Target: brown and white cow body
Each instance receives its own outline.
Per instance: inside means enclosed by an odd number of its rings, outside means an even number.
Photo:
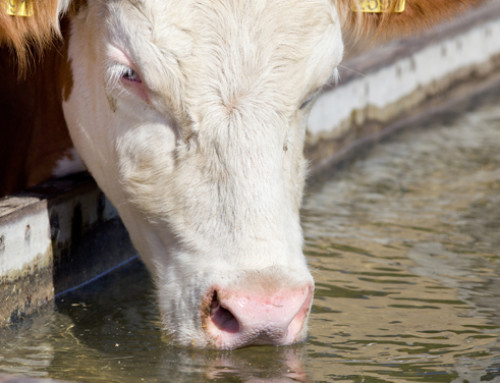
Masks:
[[[322,86],[334,78],[343,53],[341,23],[350,18],[350,2],[333,3],[329,0],[92,0],[73,2],[65,1],[43,3],[52,5],[53,17],[14,22],[11,16],[1,15],[0,39],[11,43],[23,58],[24,36],[34,36],[42,46],[52,32],[59,28],[57,20],[71,6],[68,28],[63,27],[64,45],[43,71],[40,89],[48,88],[57,94],[48,97],[49,117],[40,119],[39,128],[55,117],[53,127],[61,125],[62,111],[72,140],[63,139],[52,152],[50,173],[58,175],[80,168],[76,155],[67,151],[74,145],[88,169],[119,212],[139,253],[155,279],[164,326],[179,344],[228,349],[251,344],[290,344],[304,339],[314,284],[303,254],[299,213],[306,168],[302,152],[309,104]],[[419,0],[416,8],[408,7],[410,13],[432,6],[444,7],[447,1]],[[39,172],[43,176],[31,177],[35,183],[48,174]],[[43,2],[34,2],[35,14]]]

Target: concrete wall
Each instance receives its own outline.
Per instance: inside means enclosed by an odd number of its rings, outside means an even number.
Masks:
[[[376,140],[419,116],[420,114],[500,83],[500,2],[494,1],[469,12],[461,18],[432,30],[418,37],[395,41],[345,61],[342,66],[340,84],[324,90],[311,111],[305,152],[311,161],[314,172],[356,150],[361,144]],[[31,313],[41,305],[67,290],[72,289],[135,257],[135,252],[115,211],[87,174],[81,174],[64,179],[47,182],[27,192],[0,200],[0,327]]]
[[[44,303],[51,300],[57,295],[87,282],[119,264],[136,256],[126,232],[113,207],[87,174],[80,174],[66,179],[47,182],[27,192],[0,200],[0,325],[8,324],[35,310]]]

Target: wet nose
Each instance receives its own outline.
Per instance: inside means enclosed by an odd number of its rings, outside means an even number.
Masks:
[[[286,345],[302,340],[305,335],[305,326],[312,301],[313,289],[312,284],[308,284],[292,289],[280,289],[271,293],[253,292],[249,290],[239,290],[223,289],[216,287],[211,290],[204,311],[204,328],[212,344],[218,349],[232,349],[253,344],[263,344]]]

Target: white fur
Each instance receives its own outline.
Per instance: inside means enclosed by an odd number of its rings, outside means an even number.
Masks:
[[[86,168],[82,161],[80,157],[74,148],[71,148],[65,155],[65,156],[57,161],[56,166],[52,172],[53,177],[62,177],[67,175],[72,174],[86,170]]]
[[[72,0],[59,0],[58,3],[57,8],[57,12],[58,16],[60,16],[67,12],[68,9]]]
[[[88,0],[89,6],[73,19],[69,51],[74,77],[74,90],[64,109],[73,142],[98,183],[116,207],[128,230],[134,243],[155,279],[165,326],[180,344],[211,345],[202,328],[200,303],[214,283],[227,288],[247,279],[254,281],[253,274],[263,273],[277,282],[295,280],[297,285],[313,282],[303,254],[299,213],[305,174],[305,163],[302,153],[308,107],[298,108],[331,77],[342,56],[343,49],[335,6],[328,0],[172,0],[112,1]],[[128,61],[142,78],[142,84],[123,81],[120,76]]]

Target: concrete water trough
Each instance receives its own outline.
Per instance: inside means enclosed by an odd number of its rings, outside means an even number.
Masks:
[[[350,58],[342,63],[339,84],[324,91],[315,104],[310,115],[305,152],[311,163],[311,173],[318,173],[328,164],[341,160],[366,143],[373,142],[416,119],[500,84],[500,1],[485,3],[457,19],[437,27],[419,36],[392,41]],[[78,175],[47,182],[29,190],[0,200],[0,327],[17,321],[60,294],[89,282],[137,256],[114,209],[87,174]]]

